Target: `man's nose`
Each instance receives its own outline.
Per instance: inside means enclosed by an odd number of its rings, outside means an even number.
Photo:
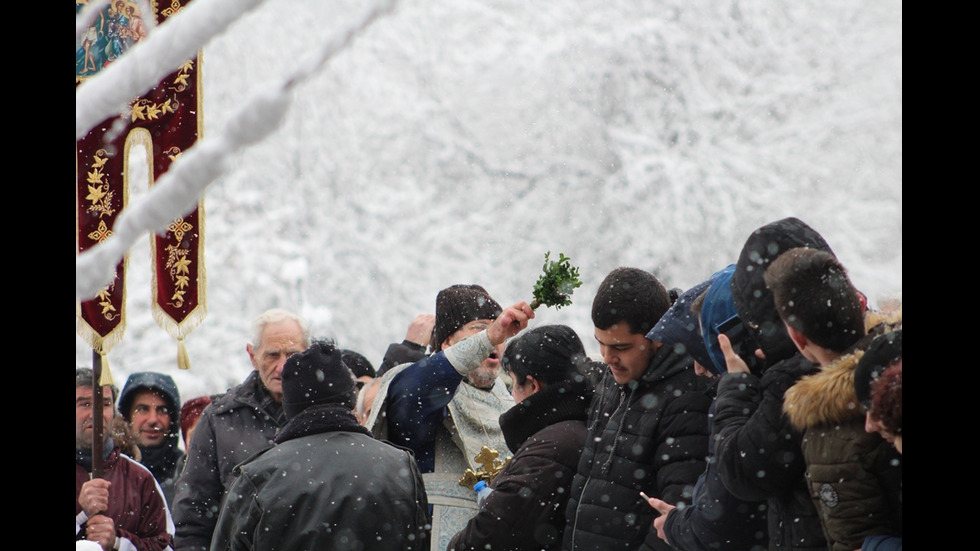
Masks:
[[[870,412],[866,413],[865,426],[865,431],[869,433],[876,432],[879,427],[878,421],[873,418]]]
[[[277,362],[275,369],[276,374],[281,375],[282,372],[284,368],[285,363],[288,358],[284,356],[281,360]]]

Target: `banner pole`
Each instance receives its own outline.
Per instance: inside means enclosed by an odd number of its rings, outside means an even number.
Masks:
[[[93,428],[92,457],[92,478],[102,478],[104,471],[104,436],[105,430],[103,413],[104,395],[104,388],[101,384],[102,362],[101,355],[97,350],[93,349]]]

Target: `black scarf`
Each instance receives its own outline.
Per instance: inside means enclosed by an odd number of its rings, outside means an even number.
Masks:
[[[165,439],[165,443],[159,446],[149,447],[139,445],[141,458],[140,463],[144,465],[153,475],[157,481],[162,482],[174,477],[177,463],[182,454],[177,445],[177,435],[171,434]]]
[[[593,391],[592,386],[583,381],[568,381],[560,383],[553,384],[530,396],[500,415],[499,422],[509,449],[515,453],[526,440],[543,428],[562,421],[571,420],[587,421],[587,412]]]
[[[275,438],[275,444],[309,435],[336,431],[357,432],[370,436],[371,432],[359,424],[353,411],[345,406],[329,404],[311,406],[289,420],[278,432]]]

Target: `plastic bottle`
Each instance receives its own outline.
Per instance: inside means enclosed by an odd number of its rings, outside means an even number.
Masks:
[[[489,487],[485,481],[481,480],[476,483],[473,488],[477,495],[477,501],[478,507],[482,508],[483,504],[488,496],[493,492],[493,489]]]

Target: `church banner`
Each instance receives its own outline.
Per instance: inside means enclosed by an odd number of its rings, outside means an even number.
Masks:
[[[131,155],[145,154],[149,188],[182,153],[192,147],[202,134],[201,76],[198,56],[182,64],[145,94],[132,99],[125,111],[98,124],[76,143],[76,252],[81,253],[110,236],[115,219],[126,204],[131,186],[129,166]],[[174,220],[164,234],[150,236],[154,270],[152,288],[154,320],[178,341],[178,366],[188,369],[189,363],[183,341],[184,337],[203,320],[206,311],[203,254],[203,204],[199,203],[194,210]],[[125,54],[127,50],[148,37],[152,29],[180,11],[189,1],[172,1],[162,7],[156,0],[112,0],[92,16],[76,42],[76,87]],[[125,277],[127,261],[125,257],[117,266],[114,280],[94,298],[76,304],[77,333],[103,357],[121,340],[125,327]],[[89,2],[76,0],[76,18],[81,15]]]

